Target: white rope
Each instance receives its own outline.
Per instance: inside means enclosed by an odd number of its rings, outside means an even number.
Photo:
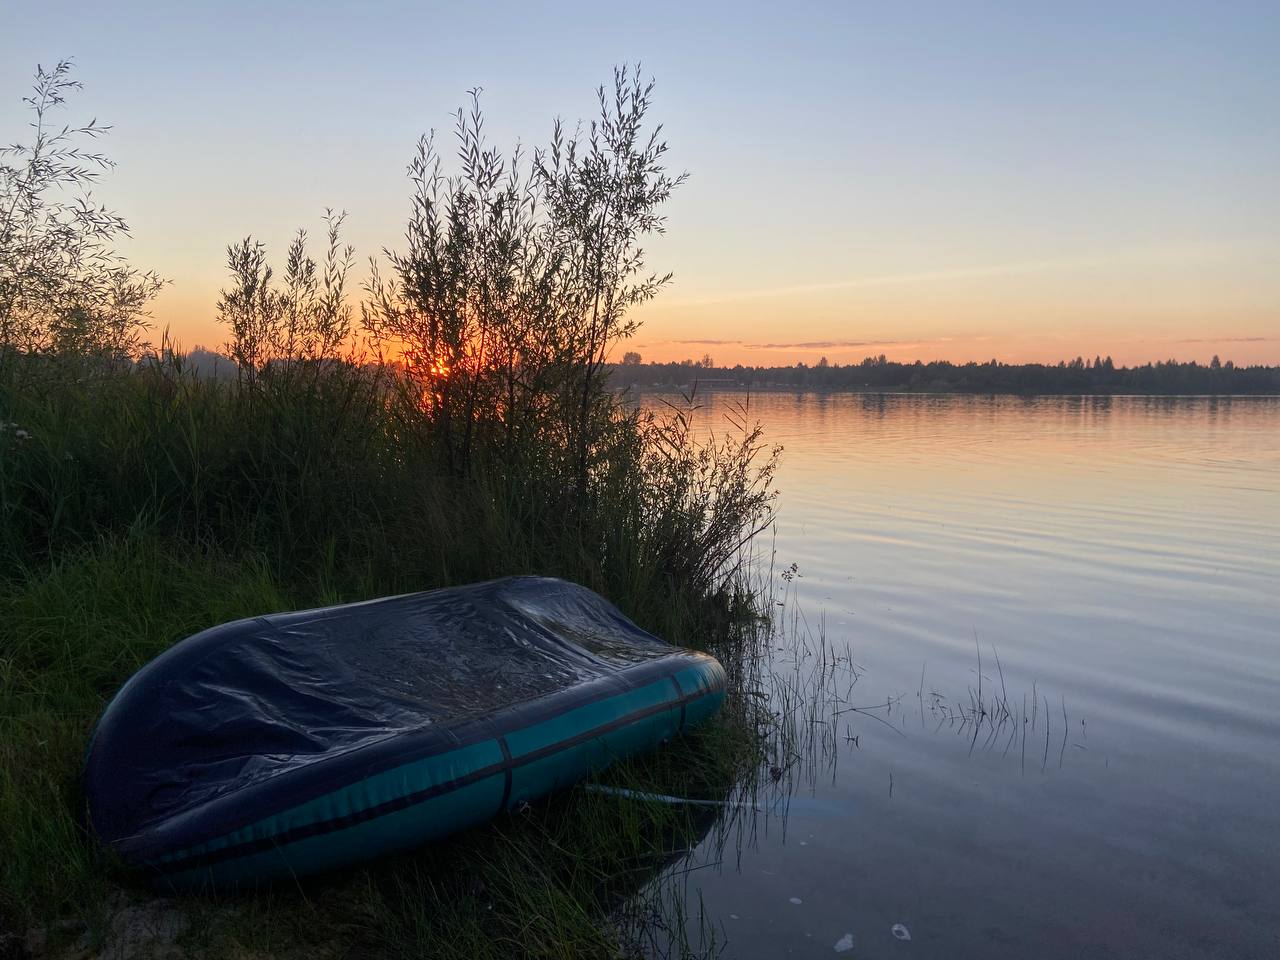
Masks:
[[[624,798],[675,805],[682,805],[719,808],[745,808],[753,810],[757,809],[753,804],[734,801],[723,801],[683,798],[667,795],[637,791],[594,783],[586,783],[581,786],[587,791],[604,795],[616,796]]]

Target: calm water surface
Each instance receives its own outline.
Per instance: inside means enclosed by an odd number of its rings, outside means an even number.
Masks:
[[[784,776],[786,798],[746,817],[723,847],[711,837],[685,862],[686,904],[700,906],[729,957],[1280,957],[1280,400],[1261,398],[986,398],[965,396],[764,394],[750,400],[770,439],[785,445],[773,570],[788,629],[776,654],[774,691],[808,689],[815,721],[804,755]],[[1003,702],[1012,714],[971,721],[981,651],[983,704]],[[719,425],[734,394],[702,398],[701,423]]]

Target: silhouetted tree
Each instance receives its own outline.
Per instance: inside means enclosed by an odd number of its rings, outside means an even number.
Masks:
[[[643,238],[664,230],[659,208],[684,178],[666,173],[660,127],[645,131],[654,86],[626,67],[616,70],[612,90],[598,89],[599,114],[594,121],[571,132],[556,120],[549,145],[527,158],[519,148],[504,156],[486,142],[478,91],[473,91],[470,110],[456,113],[459,174],[447,176],[432,133],[422,137],[410,170],[414,196],[405,252],[388,252],[389,277],[374,262],[363,322],[375,341],[400,348],[412,374],[424,384],[427,405],[458,468],[468,470],[474,431],[500,429],[511,447],[523,432],[562,438],[574,489],[580,499],[590,471],[592,443],[613,402],[602,380],[607,357],[616,344],[636,331],[630,308],[655,296],[671,276],[646,273]]]
[[[297,363],[333,359],[352,332],[352,311],[346,300],[346,278],[352,264],[353,247],[341,244],[341,230],[346,214],[325,210],[326,244],[323,266],[308,255],[306,230],[298,230],[287,251],[285,270],[279,284],[267,260],[265,246],[251,237],[227,247],[227,266],[234,283],[221,291],[217,309],[220,322],[228,326],[231,339],[225,347],[245,382],[253,383],[269,367],[286,368]]]
[[[156,274],[131,267],[115,251],[114,242],[129,232],[124,218],[93,201],[89,189],[113,162],[86,146],[111,129],[92,120],[80,126],[54,124],[51,116],[81,84],[71,77],[71,62],[63,60],[50,71],[38,66],[31,96],[23,98],[33,115],[31,141],[0,148],[0,360],[17,353],[52,352],[122,358],[136,355],[142,346],[146,307],[164,283]]]

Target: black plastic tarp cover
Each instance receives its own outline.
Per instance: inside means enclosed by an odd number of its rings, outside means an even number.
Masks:
[[[554,578],[518,577],[367,602],[245,620],[214,627],[177,644],[138,673],[122,689],[101,718],[87,754],[84,781],[93,829],[106,842],[125,840],[149,825],[255,785],[268,785],[287,771],[292,782],[310,765],[404,735],[485,716],[498,709],[602,679],[625,668],[682,653],[635,626],[612,605],[588,589]],[[269,806],[271,791],[254,790]]]

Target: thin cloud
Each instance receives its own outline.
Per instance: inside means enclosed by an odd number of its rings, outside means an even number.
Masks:
[[[844,349],[883,346],[918,346],[922,341],[893,339],[883,340],[832,340],[793,342],[780,342],[758,343],[738,340],[683,339],[668,341],[672,344],[689,345],[737,346],[750,350],[799,350]],[[953,338],[941,338],[938,342]]]
[[[918,346],[920,341],[886,340],[828,340],[824,341],[763,343],[754,343],[742,344],[747,349],[773,350],[796,349],[805,350],[828,349],[839,349],[881,346]]]
[[[1140,262],[1154,260],[1186,259],[1188,251],[1179,248],[1138,250],[1115,254],[1105,257],[1063,258],[981,265],[940,270],[897,273],[857,277],[836,281],[762,288],[698,297],[676,298],[665,301],[668,306],[689,306],[712,305],[837,290],[880,287],[939,281],[954,281],[1066,271],[1102,266],[1112,266],[1119,262]]]
[[[1278,339],[1273,337],[1252,336],[1246,337],[1227,337],[1207,338],[1185,339],[1176,341],[1180,343],[1217,343],[1221,342],[1232,343],[1272,342]]]
[[[1112,262],[1098,258],[1033,261],[942,270],[858,277],[839,281],[763,288],[718,295],[667,300],[667,305],[678,306],[709,305],[749,300],[846,289],[877,287],[936,281],[977,279],[987,277],[1016,275],[1074,269]]]

